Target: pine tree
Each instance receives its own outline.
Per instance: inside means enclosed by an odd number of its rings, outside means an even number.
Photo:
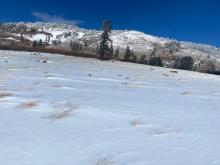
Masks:
[[[131,57],[132,57],[132,53],[133,54],[129,46],[127,46],[124,56],[124,61],[129,62]]]
[[[120,52],[118,47],[115,51],[114,56],[114,60],[119,60],[119,54]]]
[[[113,55],[113,49],[112,40],[110,39],[110,35],[112,27],[111,22],[108,20],[107,20],[103,22],[103,33],[101,35],[101,39],[99,51],[100,59],[105,60],[111,59]]]
[[[37,47],[38,45],[37,41],[35,39],[32,44],[32,47]]]
[[[142,55],[139,62],[141,64],[147,64],[146,55]]]
[[[181,58],[177,58],[175,61],[175,66],[174,67],[178,69],[189,70],[193,70],[193,68],[194,62],[192,57],[190,56],[185,56]]]
[[[38,47],[42,47],[43,45],[42,39],[41,38],[38,42]]]

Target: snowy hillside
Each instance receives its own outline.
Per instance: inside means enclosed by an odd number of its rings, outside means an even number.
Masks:
[[[174,51],[171,49],[175,49],[174,54],[176,56],[182,56],[191,55],[196,59],[201,58],[205,58],[210,57],[214,59],[220,59],[220,49],[212,46],[187,42],[181,42],[174,40],[166,38],[157,37],[133,30],[129,31],[125,30],[113,30],[111,38],[112,38],[114,49],[119,48],[123,52],[128,45],[135,53],[138,56],[151,54],[156,44],[164,50],[167,49]],[[100,37],[101,31],[84,29],[82,28],[70,25],[51,23],[44,23],[38,22],[36,23],[18,23],[14,24],[6,23],[12,30],[10,31],[14,32],[14,39],[21,34],[20,32],[24,25],[31,29],[35,29],[41,33],[33,34],[24,34],[25,38],[31,41],[42,39],[43,41],[47,41],[47,34],[41,32],[44,32],[52,34],[49,43],[51,44],[55,41],[59,41],[64,47],[68,47],[70,41],[72,40],[77,41],[81,43],[87,47],[90,47],[95,49],[98,45],[100,41]],[[9,39],[13,39],[13,34],[11,34],[11,38]],[[17,25],[17,27],[13,27],[13,25]]]
[[[220,80],[219,76],[184,71],[127,63],[109,61],[105,62],[94,59],[71,57],[39,53],[33,53],[6,51],[0,51],[0,148],[0,165],[156,165],[220,165],[220,132],[219,128],[220,122]],[[147,38],[153,42],[154,38]]]

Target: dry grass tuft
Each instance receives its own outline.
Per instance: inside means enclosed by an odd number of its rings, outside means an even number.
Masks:
[[[78,106],[68,103],[64,103],[66,104],[59,104],[53,105],[53,108],[57,109],[57,110],[49,114],[46,118],[48,118],[50,120],[56,120],[65,118],[70,116],[73,115],[74,111],[76,110]]]
[[[169,72],[171,73],[178,73],[178,71],[173,70],[171,71]]]
[[[27,101],[29,102],[24,102],[16,106],[16,109],[31,109],[39,105],[38,104],[36,101]]]
[[[12,93],[6,92],[0,92],[0,99],[12,96]]]
[[[54,84],[50,86],[56,88],[61,88],[63,86],[59,84]]]
[[[190,95],[192,93],[188,92],[184,92],[180,94],[185,96],[186,95]]]

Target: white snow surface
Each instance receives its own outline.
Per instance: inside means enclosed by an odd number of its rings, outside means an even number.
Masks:
[[[39,53],[16,52],[10,51],[0,51],[0,151],[0,165],[7,165],[220,165],[220,159],[220,87],[220,77],[218,76],[184,71],[170,72],[172,69],[161,68],[135,64],[109,61],[101,61],[94,59],[81,58]]]

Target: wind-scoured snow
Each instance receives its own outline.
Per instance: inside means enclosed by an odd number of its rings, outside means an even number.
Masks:
[[[198,73],[119,62],[101,61],[94,59],[71,57],[50,54],[4,51],[0,51],[0,149],[0,164],[7,165],[124,165],[220,165],[220,131],[219,127],[220,123],[220,80],[219,76]]]

